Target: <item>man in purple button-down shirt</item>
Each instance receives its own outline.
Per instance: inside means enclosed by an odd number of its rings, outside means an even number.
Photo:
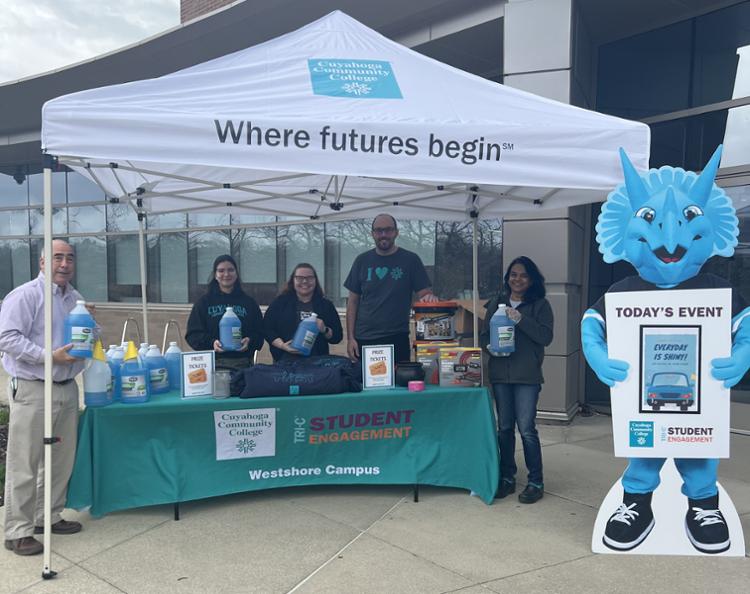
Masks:
[[[40,272],[37,278],[18,287],[7,295],[0,309],[0,349],[4,354],[2,362],[10,377],[9,393],[10,413],[6,466],[5,501],[5,548],[21,555],[41,554],[44,546],[32,536],[43,532],[44,326],[44,273],[51,273],[53,285],[53,380],[52,399],[53,435],[61,438],[53,446],[52,491],[52,533],[71,534],[81,530],[81,523],[65,521],[60,515],[65,503],[67,486],[72,470],[76,446],[79,396],[75,377],[84,368],[84,361],[68,354],[72,344],[64,344],[64,319],[82,297],[69,283],[75,271],[75,252],[68,243],[59,239],[52,242],[53,261],[51,266],[45,266],[44,258],[40,258]]]

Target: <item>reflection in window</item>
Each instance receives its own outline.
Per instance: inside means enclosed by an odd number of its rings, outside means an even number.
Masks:
[[[187,233],[168,233],[160,235],[147,235],[148,263],[148,280],[147,289],[149,302],[174,303],[186,303],[188,299],[188,292]]]
[[[56,205],[61,205],[65,204],[67,200],[66,185],[66,172],[53,172],[51,176],[52,180],[52,203]],[[28,176],[29,193],[29,203],[32,205],[39,205],[43,204],[43,173],[33,174]]]
[[[435,264],[433,276],[433,290],[441,299],[472,299],[472,245],[473,227],[470,222],[438,222],[436,231]],[[501,221],[497,219],[479,220],[477,232],[478,256],[478,286],[480,298],[485,299],[495,295],[499,286],[499,280],[502,273],[502,228]]]
[[[4,299],[7,294],[13,289],[31,279],[30,265],[30,250],[28,240],[6,240],[0,241],[0,298]]]
[[[229,214],[200,212],[196,213],[188,213],[188,227],[221,227],[228,226],[230,222]]]
[[[105,231],[106,227],[105,206],[101,205],[93,206],[69,207],[69,233],[97,233]]]
[[[137,235],[128,235],[108,238],[107,253],[108,290],[109,301],[124,302],[141,301],[139,246]]]
[[[67,174],[68,203],[84,202],[105,201],[105,196],[104,191],[91,180],[83,175],[72,171]]]
[[[744,106],[729,110],[719,110],[688,118],[672,120],[651,125],[652,134],[650,167],[657,168],[666,165],[681,167],[687,170],[701,171],[718,145],[724,142],[727,132],[728,113],[742,109],[747,116]],[[746,121],[743,124],[745,130],[744,135],[750,133],[750,122]],[[750,162],[750,154],[742,155],[745,164]],[[727,167],[726,162],[723,157],[721,167]]]
[[[63,207],[52,207],[52,223],[54,235],[64,235],[68,233],[67,224],[67,208]],[[43,209],[30,209],[31,235],[44,235],[44,220]]]
[[[27,210],[19,211],[4,211],[0,212],[0,236],[27,236],[29,233],[29,219]]]
[[[266,283],[277,284],[277,240],[275,227],[258,227],[237,230],[234,234],[233,243],[237,248],[239,259],[238,264],[240,268],[240,273],[243,283]]]
[[[283,278],[278,280],[282,282],[287,280],[296,265],[303,262],[310,264],[315,268],[322,287],[326,287],[324,259],[324,226],[320,224],[305,224],[279,228],[279,245],[284,251],[284,258],[285,262]]]
[[[74,285],[87,301],[107,302],[107,285],[102,280],[107,278],[107,256],[106,241],[104,237],[72,237],[69,242],[76,248],[76,271]]]
[[[186,226],[186,213],[170,213],[157,215],[153,214],[149,214],[146,220],[147,228],[152,229],[184,229]]]
[[[0,205],[5,206],[26,206],[28,203],[28,184],[23,170],[20,169],[15,180],[11,175],[0,174]],[[21,180],[20,184],[16,180]]]
[[[136,231],[140,228],[136,212],[127,204],[107,204],[106,208],[107,224],[107,230],[112,232],[123,231]]]
[[[435,222],[430,222],[406,220],[399,222],[399,235],[397,239],[397,244],[405,249],[409,250],[418,254],[426,267],[434,266],[435,262]]]
[[[188,234],[188,261],[189,299],[192,303],[205,293],[206,286],[211,277],[215,258],[221,255],[230,253],[230,244],[228,232],[220,231],[207,231],[205,232],[192,232]]]

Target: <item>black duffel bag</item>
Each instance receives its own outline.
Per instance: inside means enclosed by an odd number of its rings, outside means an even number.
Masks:
[[[232,381],[232,394],[239,394],[239,398],[249,398],[269,396],[286,396],[330,394],[362,390],[361,381],[357,381],[356,366],[343,357],[332,358],[325,356],[301,359],[286,359],[272,365],[255,365],[246,369]]]

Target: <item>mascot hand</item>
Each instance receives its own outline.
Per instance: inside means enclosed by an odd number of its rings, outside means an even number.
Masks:
[[[750,368],[750,317],[742,317],[738,328],[734,336],[731,356],[727,358],[718,358],[712,360],[712,374],[715,379],[720,380],[724,380],[724,387],[730,388],[736,385]],[[741,312],[745,314],[747,310]]]
[[[615,383],[626,379],[629,365],[626,361],[609,358],[603,327],[600,321],[592,317],[585,317],[582,322],[581,329],[583,349],[586,360],[599,379],[611,388]]]
[[[744,345],[742,346],[733,348],[732,356],[727,358],[718,358],[712,360],[712,376],[718,380],[724,380],[724,387],[730,388],[736,385],[743,377],[750,367],[750,345]]]

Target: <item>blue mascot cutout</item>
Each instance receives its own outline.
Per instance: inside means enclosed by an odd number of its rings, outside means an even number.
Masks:
[[[720,145],[700,175],[667,166],[651,170],[642,176],[637,172],[622,149],[620,153],[625,182],[610,193],[602,208],[596,228],[599,249],[607,263],[625,260],[634,266],[638,274],[615,283],[607,292],[682,289],[731,288],[725,280],[712,274],[700,273],[701,266],[713,255],[729,257],[733,254],[739,232],[737,218],[730,199],[714,182],[721,155]],[[727,524],[719,508],[717,481],[718,459],[674,459],[675,465],[683,480],[682,493],[689,499],[685,523],[688,538],[695,548],[704,553],[722,553],[730,548],[730,539]],[[631,550],[643,542],[656,524],[651,507],[652,494],[659,484],[659,474],[665,458],[631,458],[622,479],[623,501],[607,522],[603,542],[609,548],[620,551]],[[584,313],[581,327],[583,351],[587,361],[600,380],[610,387],[628,377],[628,362],[608,358],[604,302],[603,298]],[[731,357],[711,360],[711,374],[729,389],[739,382],[750,366],[750,312],[737,290],[732,290],[732,342]]]

